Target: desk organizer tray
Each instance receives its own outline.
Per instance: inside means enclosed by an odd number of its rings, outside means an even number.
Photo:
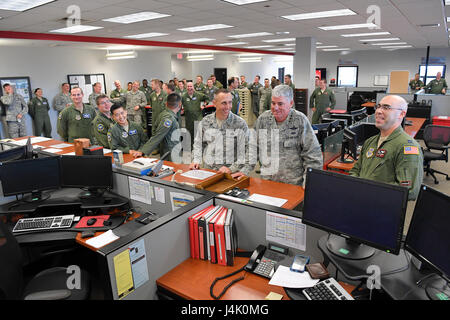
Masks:
[[[241,189],[245,188],[249,186],[250,179],[247,175],[243,177],[238,180],[231,178],[231,174],[225,173],[220,173],[209,178],[203,181],[195,186],[197,189],[206,190],[213,192],[220,193],[224,193],[236,187]]]

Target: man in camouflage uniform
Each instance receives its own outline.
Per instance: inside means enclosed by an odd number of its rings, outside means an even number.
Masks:
[[[231,110],[233,113],[238,115],[239,114],[240,104],[240,99],[239,94],[237,90],[238,85],[239,81],[236,77],[231,77],[228,81],[228,91],[231,93],[232,97],[232,110]]]
[[[272,89],[270,85],[270,81],[267,77],[264,80],[264,86],[259,88],[259,92],[258,93],[260,98],[259,101],[259,114],[263,114],[262,113],[267,110],[270,110],[271,104],[271,95]]]
[[[271,110],[261,114],[256,123],[255,128],[258,136],[259,160],[261,164],[261,177],[264,179],[303,186],[307,167],[322,169],[323,162],[321,149],[308,118],[302,113],[291,107],[294,105],[292,88],[286,85],[278,85],[272,90],[271,101]],[[274,139],[270,139],[273,134]]]
[[[429,83],[426,88],[428,93],[433,94],[446,94],[447,84],[445,79],[441,78],[441,74],[442,73],[438,72],[435,79],[429,82]]]
[[[158,120],[160,114],[165,108],[166,101],[167,97],[167,93],[161,89],[160,82],[158,79],[152,79],[151,84],[153,92],[150,96],[150,99],[149,104],[151,105],[152,109],[152,135],[155,133],[156,127],[159,120],[159,118]]]
[[[112,128],[108,131],[107,135],[111,150],[119,150],[124,153],[128,153],[134,157],[138,157],[142,156],[142,152],[140,150],[148,140],[148,138],[141,125],[127,119],[127,111],[121,106],[115,105],[111,107],[111,113],[115,123]]]
[[[413,200],[417,198],[423,178],[423,154],[420,146],[412,137],[405,133],[401,125],[402,121],[406,114],[408,106],[406,101],[400,96],[393,95],[384,97],[376,107],[375,114],[375,126],[380,130],[380,134],[373,136],[366,140],[363,146],[358,160],[350,171],[350,175],[382,182],[404,186],[409,189],[409,194],[408,199]]]
[[[54,97],[54,108],[58,113],[59,114],[63,109],[72,104],[71,96],[69,90],[70,92],[70,87],[68,83],[63,83],[61,87],[63,89],[62,90],[59,94]]]
[[[128,116],[128,120],[132,121],[142,126],[144,126],[143,122],[145,107],[147,104],[147,100],[144,93],[139,90],[139,82],[135,80],[132,84],[132,90],[126,93],[126,109]]]
[[[65,108],[58,116],[57,131],[63,141],[72,143],[74,139],[81,138],[87,138],[93,141],[92,123],[96,115],[95,109],[89,105],[83,103],[83,93],[82,89],[78,87],[71,88],[71,97],[73,104]]]
[[[98,108],[97,110],[96,98],[102,94],[101,89],[102,91],[102,87],[100,82],[96,82],[93,86],[93,91],[89,96],[89,102],[90,106],[96,109],[97,112]]]
[[[159,149],[161,156],[167,152],[171,151],[180,140],[180,136],[178,131],[179,127],[177,118],[177,114],[181,107],[181,97],[176,93],[170,93],[167,97],[166,102],[166,106],[159,116],[154,135],[150,138],[140,150],[145,155],[150,155],[153,150]],[[170,153],[166,160],[168,161],[172,161]],[[173,84],[168,86],[174,86]]]
[[[310,106],[313,112],[312,120],[312,124],[316,124],[319,123],[321,115],[329,111],[335,107],[336,103],[334,92],[330,89],[327,88],[326,79],[321,79],[319,83],[319,87],[314,90],[310,98]]]
[[[239,178],[250,173],[253,167],[249,165],[245,152],[248,144],[249,131],[246,122],[240,117],[230,112],[232,107],[232,95],[227,89],[219,89],[215,95],[213,102],[216,108],[215,112],[208,115],[200,122],[194,144],[193,157],[193,161],[190,166],[190,169],[198,169],[202,166],[209,169],[217,170],[224,173],[231,173],[233,178]],[[207,151],[204,158],[202,152]]]
[[[23,97],[19,94],[15,92],[13,88],[10,84],[7,83],[3,85],[4,94],[1,98],[2,103],[6,109],[6,120],[8,128],[8,131],[10,138],[16,138],[26,136],[25,116],[28,112],[28,107]]]
[[[98,111],[97,115],[94,119],[93,124],[93,134],[96,142],[95,143],[104,147],[105,148],[109,148],[110,146],[108,139],[107,134],[109,130],[115,123],[111,116],[111,108],[112,104],[110,100],[109,100],[107,96],[102,94],[103,95],[98,96],[96,100]]]
[[[208,97],[208,103],[210,103],[214,100],[214,96],[218,89],[218,88],[213,85],[213,82],[211,78],[210,77],[207,81],[207,85],[204,90],[204,94]]]
[[[187,91],[182,97],[182,105],[184,109],[185,121],[186,128],[189,133],[191,137],[191,145],[194,141],[194,126],[196,121],[199,121],[203,119],[202,112],[202,107],[201,103],[206,101],[209,99],[202,93],[194,91],[194,86],[192,82],[187,82]]]
[[[257,118],[259,115],[259,110],[260,100],[259,91],[262,86],[260,82],[260,76],[256,74],[254,81],[251,85],[248,86],[249,91],[250,89],[252,100],[252,108],[253,112]]]

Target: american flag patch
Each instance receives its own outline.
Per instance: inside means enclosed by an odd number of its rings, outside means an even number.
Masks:
[[[419,152],[418,147],[412,146],[404,146],[404,154],[419,154]]]

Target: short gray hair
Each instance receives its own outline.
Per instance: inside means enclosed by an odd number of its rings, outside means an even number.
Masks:
[[[291,87],[287,85],[277,85],[272,91],[272,96],[275,97],[284,97],[288,99],[289,101],[293,100],[293,91]]]

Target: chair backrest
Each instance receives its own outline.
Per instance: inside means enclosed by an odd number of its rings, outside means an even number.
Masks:
[[[23,281],[22,256],[21,250],[15,238],[9,229],[0,220],[0,300],[6,299],[7,300],[13,300],[22,299]]]
[[[450,143],[450,126],[431,125],[427,125],[424,129],[423,138],[425,144],[428,148],[437,149],[441,149],[446,146]]]

